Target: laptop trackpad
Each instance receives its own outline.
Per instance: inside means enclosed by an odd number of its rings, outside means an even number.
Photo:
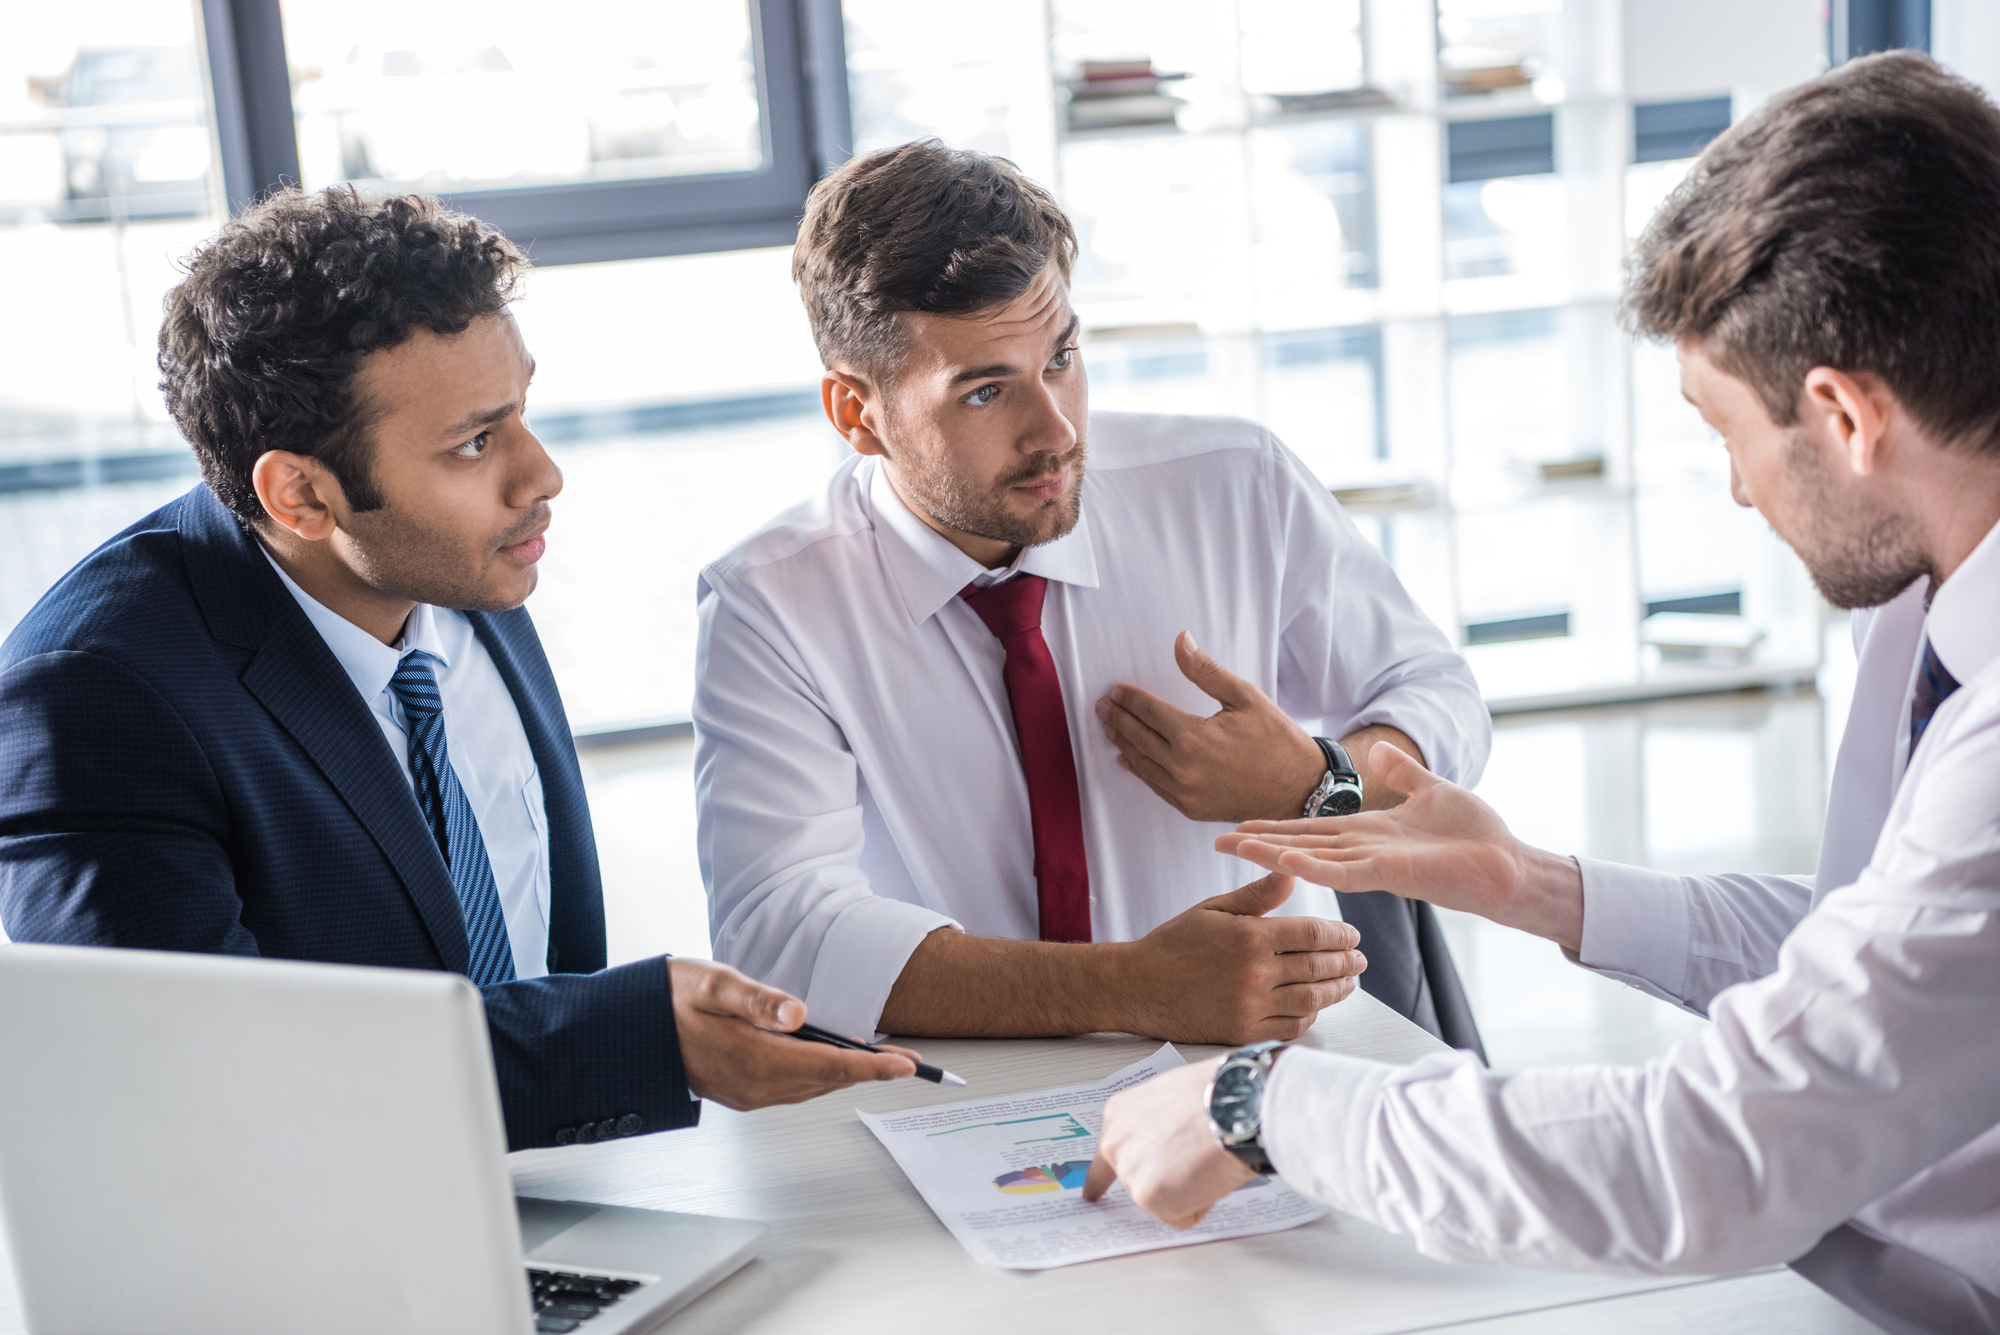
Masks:
[[[554,1201],[516,1196],[515,1202],[520,1222],[523,1252],[532,1253],[544,1243],[598,1213],[598,1206],[565,1201]]]

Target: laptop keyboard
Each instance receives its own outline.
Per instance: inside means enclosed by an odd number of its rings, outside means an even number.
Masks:
[[[642,1285],[641,1281],[530,1268],[528,1274],[536,1320],[536,1331],[542,1335],[563,1335],[574,1330]]]

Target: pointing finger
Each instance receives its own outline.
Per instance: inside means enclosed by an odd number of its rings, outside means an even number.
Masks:
[[[1107,1155],[1100,1149],[1088,1169],[1082,1195],[1085,1201],[1094,1202],[1102,1198],[1117,1178],[1117,1173]]]

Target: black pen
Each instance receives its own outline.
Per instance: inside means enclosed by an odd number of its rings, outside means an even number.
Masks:
[[[802,1024],[794,1031],[777,1031],[803,1040],[817,1042],[848,1050],[881,1054],[885,1049],[840,1036],[810,1024]],[[968,1084],[963,1078],[937,1067],[917,1061],[916,1066],[916,1077],[944,1086],[963,1087]]]

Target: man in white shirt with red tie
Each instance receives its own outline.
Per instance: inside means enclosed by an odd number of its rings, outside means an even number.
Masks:
[[[696,704],[699,835],[716,957],[805,998],[817,1023],[850,1033],[1026,1036],[1116,1029],[1193,1042],[1295,1036],[1368,974],[1398,983],[1391,1004],[1468,1049],[1479,1043],[1434,922],[1393,900],[1357,933],[1330,893],[1276,876],[1239,888],[1239,864],[1212,848],[1222,823],[1394,797],[1347,758],[1386,738],[1459,783],[1477,780],[1491,728],[1469,670],[1319,483],[1268,432],[1244,420],[1091,413],[1067,286],[1076,239],[1055,202],[1004,161],[928,141],[851,161],[814,190],[794,263],[823,359],[827,415],[855,452],[813,500],[779,517],[702,573]]]
[[[1405,1068],[1280,1047],[1175,1072],[1113,1101],[1085,1196],[1101,1194],[1115,1172],[1149,1211],[1185,1227],[1255,1170],[1273,1167],[1302,1192],[1403,1234],[1440,1258],[1658,1274],[1717,1272],[1785,1262],[1890,1332],[2000,1331],[2000,108],[1923,56],[1900,51],[1855,62],[1787,93],[1713,143],[1639,243],[1627,305],[1642,332],[1677,341],[1684,393],[1725,441],[1736,501],[1755,506],[1799,554],[1828,600],[1855,609],[1858,674],[1815,876],[1677,876],[1527,848],[1474,796],[1378,749],[1378,772],[1411,800],[1392,812],[1291,826],[1251,825],[1221,841],[1248,859],[1346,889],[1420,896],[1550,938],[1573,960],[1712,1018],[1712,1028],[1647,1065],[1485,1073],[1450,1055]]]

